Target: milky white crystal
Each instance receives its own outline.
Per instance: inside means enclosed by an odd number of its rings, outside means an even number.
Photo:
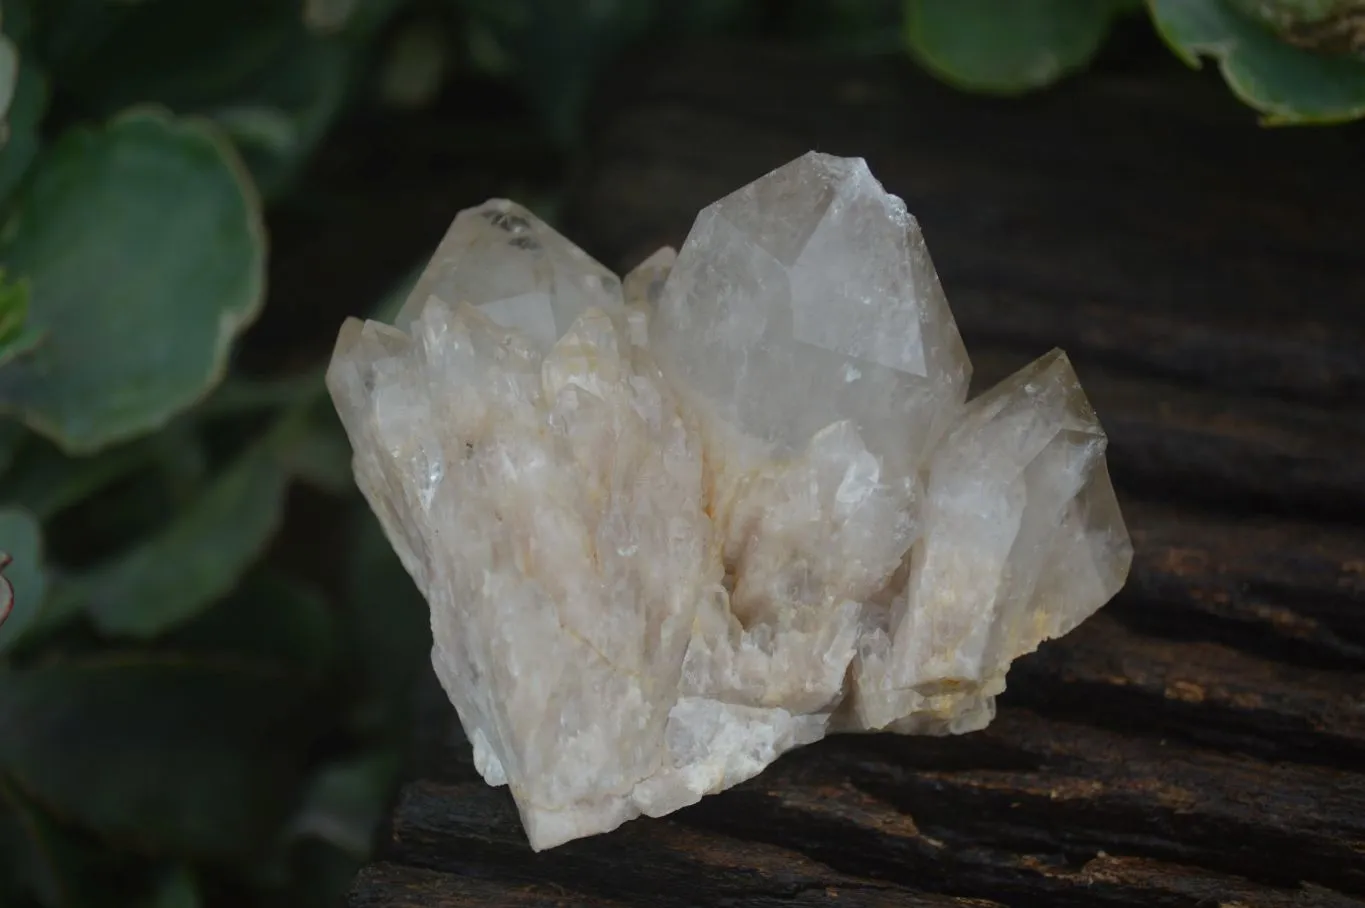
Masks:
[[[967,403],[970,364],[916,222],[861,161],[810,153],[703,210],[681,249],[659,251],[622,281],[517,204],[497,200],[459,214],[393,326],[351,319],[342,327],[327,382],[353,446],[355,478],[431,609],[434,668],[472,743],[476,767],[490,784],[508,784],[536,850],[610,829],[640,814],[663,815],[755,775],[782,753],[835,731],[966,732],[988,724],[1011,661],[1072,628],[1111,598],[1125,582],[1132,551],[1104,462],[1105,437],[1063,353],[1049,354]]]

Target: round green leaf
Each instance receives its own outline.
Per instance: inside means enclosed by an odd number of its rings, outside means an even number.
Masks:
[[[42,567],[41,530],[36,520],[26,511],[16,508],[1,508],[0,513],[0,562],[6,562],[0,581],[0,653],[4,652],[17,640],[37,614],[44,600],[47,583]]]
[[[163,112],[142,108],[118,117],[103,129],[73,129],[42,160],[19,194],[0,249],[0,264],[31,282],[30,321],[48,334],[37,351],[0,371],[0,406],[17,412],[25,422],[72,452],[85,453],[164,425],[172,416],[201,399],[223,376],[231,342],[259,311],[264,292],[265,236],[259,200],[229,144],[204,122],[172,119]]]
[[[13,778],[22,790],[55,815],[135,849],[191,858],[239,859],[270,847],[291,807],[295,785],[300,777],[306,731],[297,720],[298,696],[277,676],[229,661],[199,661],[168,655],[112,655],[9,672],[0,678],[0,772]]]
[[[8,37],[0,34],[0,118],[4,117],[8,112],[14,95],[19,73],[19,53],[17,48]]]
[[[1283,39],[1296,46],[1319,52],[1365,54],[1365,6],[1358,0],[1228,0],[1232,7],[1270,28]]]
[[[47,107],[48,91],[46,80],[40,71],[27,60],[22,60],[20,66],[13,98],[8,111],[7,139],[0,149],[0,201],[7,199],[20,182],[37,154],[40,146],[39,125]]]
[[[87,597],[87,609],[96,626],[105,633],[149,639],[196,616],[233,589],[242,573],[254,562],[281,523],[288,476],[269,445],[257,445],[221,475],[154,537],[140,544],[126,554],[80,578]]]
[[[368,855],[398,777],[401,762],[396,752],[382,750],[341,759],[319,770],[308,785],[300,807],[290,824],[294,836],[320,838],[358,860]]]
[[[1267,27],[1234,9],[1226,0],[1149,0],[1151,15],[1160,34],[1173,51],[1193,68],[1201,66],[1201,56],[1216,59],[1227,85],[1238,98],[1263,114],[1263,122],[1271,125],[1343,122],[1365,117],[1365,62],[1355,57],[1321,55],[1291,46],[1277,38]]]
[[[1005,4],[996,0],[905,0],[905,35],[911,52],[926,68],[948,83],[965,90],[997,94],[1016,94],[1043,87],[1086,65],[1101,47],[1115,15],[1131,7],[1129,0],[1014,0]]]

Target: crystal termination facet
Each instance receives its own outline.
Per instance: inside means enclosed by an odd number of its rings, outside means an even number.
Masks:
[[[521,207],[499,199],[459,214],[393,326],[350,319],[342,328],[326,380],[353,447],[356,480],[430,607],[434,668],[472,743],[476,768],[491,785],[508,784],[535,850],[611,829],[638,815],[662,816],[755,775],[782,753],[835,732],[964,733],[989,724],[1011,661],[1075,627],[1122,588],[1133,554],[1104,461],[1106,439],[1065,355],[1055,350],[968,403],[969,361],[916,221],[859,160],[810,153],[702,210],[680,251],[659,251],[622,281]]]

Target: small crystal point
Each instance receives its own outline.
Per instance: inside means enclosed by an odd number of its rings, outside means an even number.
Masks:
[[[535,850],[608,830],[638,815],[662,816],[759,773],[782,753],[838,731],[963,734],[990,723],[1011,661],[1081,622],[1123,586],[1133,554],[1104,461],[1105,437],[1065,355],[1055,350],[966,404],[970,366],[914,218],[874,180],[863,161],[810,153],[703,210],[679,253],[661,249],[621,281],[521,207],[499,200],[459,214],[393,326],[350,319],[342,327],[326,380],[353,447],[356,480],[431,609],[432,664],[470,739],[476,768],[490,785],[508,785]]]
[[[450,306],[463,303],[475,306],[503,327],[516,329],[544,350],[570,328],[576,318],[592,307],[613,311],[622,305],[621,281],[617,277],[522,206],[507,200],[495,199],[459,213],[396,318],[397,328],[408,330],[432,299]]]
[[[677,261],[677,252],[670,247],[663,247],[652,254],[626,275],[623,281],[623,294],[627,304],[651,310],[656,306],[660,298],[667,279]]]

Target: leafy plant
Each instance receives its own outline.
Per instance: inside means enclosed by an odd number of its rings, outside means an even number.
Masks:
[[[1205,57],[1214,59],[1233,94],[1263,115],[1265,124],[1335,123],[1365,117],[1365,6],[1357,0],[1147,0],[1145,7],[1159,35],[1181,60],[1197,69]],[[1007,4],[978,0],[904,0],[905,38],[912,55],[932,72],[949,83],[968,90],[1007,95],[1038,89],[1085,67],[1099,51],[1114,21],[1143,7],[1137,0],[1023,0]]]
[[[1175,53],[1192,67],[1199,67],[1203,56],[1216,60],[1226,82],[1236,96],[1262,113],[1267,124],[1330,123],[1349,121],[1365,116],[1365,57],[1365,8],[1358,3],[1305,0],[1296,3],[1241,0],[1207,0],[1203,3],[1174,0],[1151,0],[1150,10],[1159,33]],[[1341,44],[1315,43],[1295,13],[1310,14],[1315,8],[1324,39],[1335,28],[1354,30],[1355,38],[1346,35]]]
[[[1159,36],[1182,61],[1197,69],[1206,57],[1215,60],[1233,94],[1263,115],[1265,124],[1336,123],[1365,116],[1365,3],[1357,0],[951,0],[792,0],[784,5],[787,33],[831,51],[869,53],[903,50],[935,76],[962,90],[1009,96],[1037,90],[1084,69],[1102,49],[1115,24],[1145,12]],[[451,0],[461,8],[469,58],[489,73],[514,79],[543,118],[548,132],[569,145],[576,139],[582,109],[596,77],[625,46],[635,42],[704,31],[753,28],[759,19],[757,0],[710,0],[685,4],[656,0]]]
[[[905,4],[906,39],[913,54],[929,70],[946,81],[967,90],[1010,95],[1044,86],[1086,65],[1100,48],[1114,18],[1133,6],[1126,0],[1029,0],[1006,4],[985,0],[960,0],[951,4],[926,0]]]
[[[227,902],[329,904],[367,851],[400,765],[404,690],[385,678],[410,674],[423,656],[421,603],[400,596],[376,603],[371,586],[328,590],[269,555],[292,486],[308,482],[333,492],[349,487],[345,455],[316,371],[266,381],[228,374],[236,341],[260,313],[266,294],[265,203],[285,194],[379,52],[383,26],[403,5],[391,0],[291,3],[271,0],[3,1],[0,46],[0,108],[7,117],[0,166],[0,561],[7,567],[0,582],[0,903],[58,906]],[[383,666],[356,645],[370,610],[388,607],[394,624],[417,628]],[[385,564],[387,590],[403,590],[402,576]]]

